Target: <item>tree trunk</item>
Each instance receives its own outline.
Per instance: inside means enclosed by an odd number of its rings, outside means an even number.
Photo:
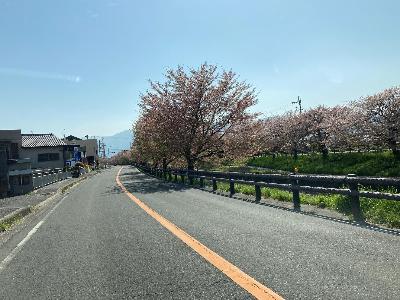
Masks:
[[[328,154],[329,152],[327,147],[325,146],[327,145],[323,145],[322,151],[321,151],[323,159],[327,159],[328,158]]]
[[[193,159],[189,157],[189,159],[187,156],[186,160],[187,160],[188,177],[190,186],[191,185],[193,185],[193,178],[190,173],[194,171],[194,163]]]
[[[396,158],[400,158],[400,150],[397,146],[397,144],[395,138],[391,137],[388,142],[390,148],[393,154]]]
[[[168,166],[166,158],[163,158],[162,162],[162,166],[164,179],[167,179],[167,166]]]
[[[195,170],[194,169],[194,163],[192,159],[187,159],[187,169],[191,171]]]
[[[400,159],[400,149],[397,148],[396,145],[393,145],[391,148],[391,150],[393,154],[395,157],[395,158]]]
[[[298,151],[295,147],[295,149],[293,149],[293,156],[294,160],[297,160],[298,158]]]

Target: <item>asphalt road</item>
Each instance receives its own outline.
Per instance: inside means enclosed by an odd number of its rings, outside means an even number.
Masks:
[[[0,299],[110,299],[133,298],[188,299],[243,299],[252,298],[249,294],[158,223],[123,193],[116,183],[115,178],[119,168],[112,168],[83,182],[29,225],[27,229],[15,233],[15,237],[2,245],[0,251],[0,261],[14,253],[0,269]],[[333,221],[233,199],[190,188],[166,184],[140,173],[135,168],[125,167],[119,177],[128,190],[139,199],[202,243],[255,279],[287,299],[400,299],[400,262],[399,257],[400,237]],[[29,239],[25,238],[30,231]]]

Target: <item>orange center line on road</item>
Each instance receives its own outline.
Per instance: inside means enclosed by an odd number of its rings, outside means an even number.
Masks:
[[[116,177],[116,182],[127,195],[131,199],[148,214],[177,237],[211,264],[222,272],[233,281],[252,295],[258,299],[283,299],[281,296],[254,279],[242,271],[237,267],[201,243],[171,222],[156,212],[128,191],[124,185],[120,182],[119,175],[123,168],[122,166]]]

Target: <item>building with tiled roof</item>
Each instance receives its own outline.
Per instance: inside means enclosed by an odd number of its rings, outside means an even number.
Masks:
[[[65,159],[66,143],[51,133],[46,134],[22,134],[22,138],[21,157],[26,158],[31,158],[32,168],[37,169],[48,169],[63,168]]]
[[[63,146],[67,144],[62,140],[58,138],[54,135],[54,134],[51,133],[47,134],[22,134],[22,147],[28,148],[37,147],[52,147]]]

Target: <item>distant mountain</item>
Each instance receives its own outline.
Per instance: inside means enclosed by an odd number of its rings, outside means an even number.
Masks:
[[[133,135],[131,130],[127,130],[110,136],[106,136],[102,138],[104,138],[104,142],[106,146],[106,153],[108,156],[112,156],[117,153],[123,150],[129,150],[133,139]]]

